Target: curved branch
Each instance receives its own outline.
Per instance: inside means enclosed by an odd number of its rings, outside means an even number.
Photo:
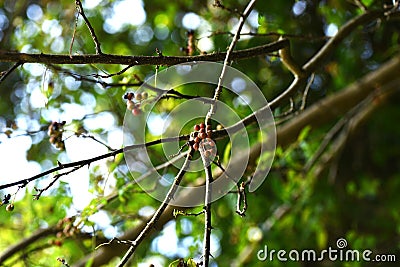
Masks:
[[[355,30],[358,26],[363,25],[376,19],[384,17],[387,10],[381,11],[369,11],[349,21],[341,27],[334,37],[333,37],[320,49],[318,51],[303,67],[303,70],[309,73],[314,72],[317,68],[321,66],[322,63],[333,51],[343,40],[346,37]]]

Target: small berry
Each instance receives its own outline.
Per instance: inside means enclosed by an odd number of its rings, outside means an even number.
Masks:
[[[200,129],[200,125],[196,124],[194,127],[194,131],[199,131]]]
[[[222,130],[223,128],[223,126],[219,124],[218,124],[216,128],[216,130]]]
[[[200,133],[205,133],[205,129],[203,128],[201,128],[200,131]]]
[[[201,123],[200,126],[200,128],[204,129],[205,128],[205,124],[203,123]]]
[[[6,211],[10,212],[14,210],[14,205],[11,203],[6,206]]]
[[[204,151],[204,155],[207,159],[208,158],[211,156],[211,152],[209,150],[205,150],[207,151]]]
[[[148,97],[148,93],[146,92],[142,92],[142,94],[141,94],[143,99],[147,99]]]
[[[197,151],[199,148],[199,143],[195,143],[193,146],[193,149]]]
[[[132,114],[135,116],[137,116],[141,114],[141,112],[140,108],[136,106],[136,108],[135,106],[132,110]]]
[[[135,107],[135,103],[133,101],[129,100],[127,102],[127,109],[129,110],[133,110]]]
[[[142,94],[140,93],[136,93],[135,95],[135,99],[139,101],[142,100]]]
[[[194,141],[196,142],[194,143],[199,143],[201,139],[199,137],[195,137]]]
[[[199,134],[199,136],[201,139],[205,139],[207,137],[206,133],[202,132]]]

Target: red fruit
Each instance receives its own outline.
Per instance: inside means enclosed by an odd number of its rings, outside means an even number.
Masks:
[[[196,124],[194,127],[194,131],[199,131],[200,129],[200,125]]]
[[[132,114],[135,116],[137,116],[141,114],[141,112],[140,108],[136,107],[132,109]]]
[[[204,129],[205,128],[205,124],[203,123],[201,123],[200,126],[200,128]]]
[[[202,132],[199,134],[199,136],[201,139],[205,139],[207,137],[206,133]]]
[[[199,148],[199,143],[195,143],[193,146],[193,149],[197,151]]]
[[[198,137],[197,137],[194,139],[195,143],[199,143],[201,139]]]

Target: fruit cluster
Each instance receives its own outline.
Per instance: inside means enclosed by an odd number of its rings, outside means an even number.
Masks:
[[[138,93],[128,92],[122,97],[127,100],[127,106],[128,110],[131,110],[132,114],[135,116],[139,115],[141,112],[141,101],[146,100],[148,97],[148,93],[146,92]],[[136,100],[137,101],[136,103],[132,100]]]
[[[65,145],[63,140],[62,139],[63,128],[66,122],[65,121],[61,122],[55,122],[55,121],[51,123],[48,128],[48,135],[50,136],[49,140],[51,144],[55,145],[56,148],[62,150],[66,149],[65,148]]]
[[[216,152],[215,144],[213,140],[211,138],[212,134],[211,125],[207,125],[206,127],[204,123],[200,123],[202,124],[196,124],[194,127],[194,132],[192,132],[190,139],[193,149],[197,151],[201,147],[204,152],[204,156],[208,158],[212,156],[215,156]]]
[[[66,217],[58,221],[57,225],[57,229],[60,229],[60,231],[56,233],[56,235],[57,239],[61,239],[64,237],[70,237],[76,235],[78,232],[79,234],[79,229],[74,225],[75,219],[75,217]]]

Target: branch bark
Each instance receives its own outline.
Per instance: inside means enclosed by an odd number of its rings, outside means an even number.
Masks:
[[[167,66],[190,62],[201,61],[220,61],[224,60],[226,56],[226,52],[217,52],[210,54],[194,56],[166,56],[162,55],[156,56],[129,56],[105,54],[73,55],[75,56],[66,55],[42,54],[32,54],[4,51],[0,51],[0,62],[7,62],[33,63],[52,64],[107,64],[130,65],[167,65]],[[287,46],[289,42],[286,38],[266,45],[235,51],[231,54],[231,59],[234,60],[244,59],[275,52]]]

